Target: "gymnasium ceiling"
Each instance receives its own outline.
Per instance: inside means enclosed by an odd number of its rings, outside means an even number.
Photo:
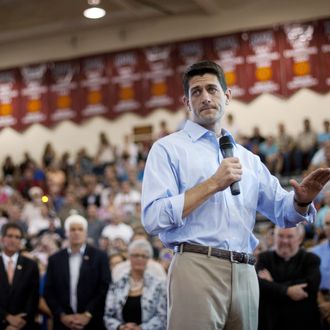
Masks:
[[[88,8],[87,0],[0,0],[0,44],[4,44],[10,42],[16,42],[20,40],[49,36],[60,33],[66,33],[95,29],[106,26],[116,26],[134,22],[159,19],[169,17],[182,17],[186,15],[197,15],[210,16],[219,14],[222,11],[234,11],[239,9],[240,11],[246,7],[267,8],[271,11],[273,6],[277,6],[283,2],[283,10],[288,5],[292,6],[295,2],[298,6],[304,6],[305,3],[311,0],[218,0],[101,0],[100,6],[107,10],[107,15],[101,19],[97,20],[90,20],[83,17],[82,13],[84,9]],[[316,6],[320,3],[325,2],[322,0],[313,0]]]
[[[139,21],[152,20],[162,17],[166,17],[195,14],[206,15],[214,15],[220,10],[229,6],[234,7],[239,5],[243,0],[232,0],[228,1],[218,0],[101,0],[100,6],[107,10],[107,15],[101,19],[97,20],[90,20],[83,17],[82,14],[83,10],[89,7],[86,0],[0,0],[0,43],[12,42],[27,38],[40,37],[61,33],[91,29],[95,29],[105,26],[116,26]]]
[[[83,10],[89,7],[88,0],[0,0],[0,69],[24,64],[50,60],[58,60],[128,48],[138,47],[159,42],[168,42],[174,40],[183,40],[254,28],[268,27],[274,24],[299,20],[318,19],[322,17],[330,17],[330,0],[173,0],[101,0],[100,6],[107,10],[106,16],[98,20],[90,20],[83,17]]]

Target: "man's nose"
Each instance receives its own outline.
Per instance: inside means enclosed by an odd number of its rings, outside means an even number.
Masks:
[[[211,102],[211,98],[209,92],[208,94],[207,90],[203,89],[202,92],[201,96],[202,98],[202,102],[205,104],[207,104]]]

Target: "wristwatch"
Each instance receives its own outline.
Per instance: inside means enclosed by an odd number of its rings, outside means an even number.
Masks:
[[[294,197],[294,200],[297,205],[297,206],[301,207],[305,207],[309,206],[312,202],[312,201],[306,203],[300,202]]]

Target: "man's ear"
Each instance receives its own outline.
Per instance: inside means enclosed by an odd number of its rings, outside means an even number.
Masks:
[[[228,88],[225,93],[226,99],[226,103],[225,101],[226,105],[228,105],[232,97],[231,91],[232,90]]]
[[[182,98],[182,101],[184,105],[185,105],[187,110],[189,111],[191,110],[190,108],[189,99],[185,94]]]

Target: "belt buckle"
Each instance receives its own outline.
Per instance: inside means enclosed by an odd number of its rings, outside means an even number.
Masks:
[[[230,259],[231,263],[239,263],[239,261],[235,260],[234,257],[234,251],[229,251],[230,253]]]
[[[247,253],[243,253],[243,263],[248,264],[249,264],[250,258],[249,254]]]

